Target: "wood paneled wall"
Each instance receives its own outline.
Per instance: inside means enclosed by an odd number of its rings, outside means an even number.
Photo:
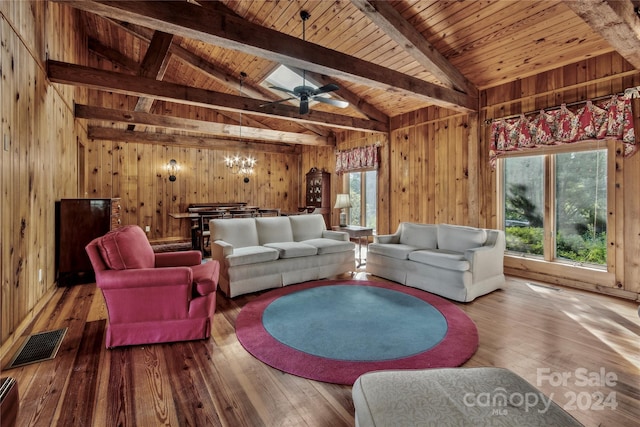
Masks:
[[[427,223],[445,223],[478,226],[473,187],[476,181],[470,178],[470,171],[474,170],[478,160],[472,155],[476,153],[477,138],[476,121],[466,114],[454,114],[448,115],[447,111],[436,107],[432,107],[392,118],[391,123],[389,165],[389,190],[390,196],[389,227],[391,231],[395,231],[399,223],[405,221]]]
[[[139,224],[143,229],[148,225],[151,231],[147,235],[152,240],[170,237],[190,237],[190,221],[170,218],[169,213],[186,212],[189,203],[243,201],[249,204],[269,208],[279,208],[285,211],[295,211],[299,203],[299,196],[301,192],[299,154],[288,154],[190,148],[151,144],[101,141],[89,141],[87,151],[88,174],[87,197],[120,197],[122,205],[122,224]],[[254,174],[250,176],[249,183],[244,183],[243,176],[232,174],[224,163],[224,157],[235,155],[252,155],[257,161]],[[166,166],[171,159],[175,159],[179,166],[176,182],[169,182]]]
[[[16,340],[55,286],[55,201],[61,197],[77,197],[77,146],[83,132],[74,121],[73,108],[74,88],[51,85],[47,79],[43,61],[48,57],[82,63],[82,55],[86,55],[86,45],[78,33],[77,12],[65,6],[47,2],[5,1],[0,3],[0,75],[0,109],[2,121],[2,134],[0,138],[0,157],[2,204],[0,211],[0,227],[1,231],[0,256],[1,297],[0,356]],[[75,99],[81,99],[81,90]]]
[[[640,74],[616,53],[611,53],[483,91],[480,115],[480,128],[481,148],[479,152],[480,170],[480,203],[485,225],[492,227],[496,225],[497,206],[496,195],[496,173],[488,167],[488,148],[491,126],[482,124],[487,119],[495,119],[515,114],[533,112],[543,108],[556,107],[563,103],[570,103],[620,93],[626,89],[640,84]],[[640,154],[625,159],[620,154],[620,147],[609,143],[609,159],[615,162],[608,180],[613,183],[614,194],[609,194],[609,214],[614,217],[614,228],[608,230],[609,251],[615,251],[607,272],[574,266],[536,261],[506,256],[505,261],[505,272],[534,280],[541,280],[640,300],[640,262],[640,223],[637,219],[640,215]],[[640,128],[640,99],[632,102],[637,136]]]

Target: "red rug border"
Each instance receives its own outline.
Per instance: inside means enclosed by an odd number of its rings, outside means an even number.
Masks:
[[[293,285],[275,289],[263,294],[243,307],[236,320],[236,336],[243,347],[258,360],[281,371],[305,378],[330,383],[352,385],[360,375],[370,371],[392,369],[413,369],[451,367],[459,366],[466,362],[477,350],[479,338],[476,325],[466,313],[454,304],[443,298],[419,289],[392,283],[353,279],[341,280],[329,279]],[[444,338],[434,347],[424,352],[406,358],[384,361],[358,362],[328,359],[298,351],[279,342],[264,329],[261,318],[265,308],[276,299],[284,295],[310,288],[340,284],[351,284],[384,288],[404,293],[425,301],[441,312],[447,321],[448,330]],[[329,360],[331,361],[331,370],[320,369]]]

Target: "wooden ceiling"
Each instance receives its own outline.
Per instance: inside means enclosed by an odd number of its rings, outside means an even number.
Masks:
[[[92,138],[167,143],[182,141],[197,145],[226,147],[230,140],[241,140],[247,147],[276,150],[284,144],[334,145],[335,133],[347,130],[387,132],[390,117],[434,105],[455,111],[470,112],[478,109],[478,91],[616,50],[635,67],[640,69],[639,21],[633,0],[520,0],[468,1],[414,0],[375,1],[371,0],[297,1],[234,0],[212,1],[59,1],[81,10],[93,66],[49,61],[49,76],[52,81],[86,87],[94,91],[116,92],[132,97],[135,108],[126,111],[99,104],[100,96],[89,96],[90,104],[77,106],[76,117],[88,120],[89,132]],[[287,96],[266,90],[262,82],[280,63],[306,72],[306,77],[320,86],[334,82],[341,88],[333,94],[351,104],[345,110],[321,103],[313,104],[309,114],[299,115],[297,100],[292,103],[264,104]],[[166,108],[175,104],[189,105],[199,113],[185,117],[183,108]],[[303,41],[301,10],[310,12]]]

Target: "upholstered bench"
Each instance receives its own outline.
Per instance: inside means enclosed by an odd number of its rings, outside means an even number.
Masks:
[[[352,392],[355,409],[356,427],[459,426],[552,426],[582,426],[579,422],[521,377],[506,369],[488,367],[484,368],[448,368],[421,370],[397,370],[370,372],[362,375],[355,381]]]

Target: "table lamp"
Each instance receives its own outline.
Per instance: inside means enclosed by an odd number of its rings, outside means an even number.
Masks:
[[[341,209],[340,214],[339,224],[342,228],[347,225],[347,219],[346,208],[351,208],[351,204],[349,194],[337,194],[336,202],[334,208],[337,209]]]

